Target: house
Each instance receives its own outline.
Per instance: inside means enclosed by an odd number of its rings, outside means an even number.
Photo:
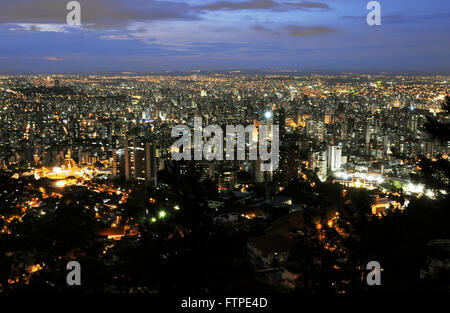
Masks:
[[[291,250],[294,246],[295,243],[294,238],[294,234],[288,233],[280,233],[282,234],[265,235],[248,238],[247,248],[252,267],[255,271],[260,270],[270,269],[274,267],[274,264],[280,264],[287,261]]]

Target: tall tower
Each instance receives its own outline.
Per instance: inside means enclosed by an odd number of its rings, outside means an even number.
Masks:
[[[342,148],[339,146],[331,146],[329,147],[328,148],[327,162],[328,168],[329,168],[333,171],[339,170],[341,167],[342,163]]]
[[[156,186],[157,180],[157,163],[156,148],[153,143],[143,138],[134,137],[132,138],[125,138],[124,145],[125,170],[124,172],[126,180],[133,179],[144,180],[153,182]]]

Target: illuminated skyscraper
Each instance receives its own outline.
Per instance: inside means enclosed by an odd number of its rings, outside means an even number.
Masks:
[[[144,138],[125,138],[124,143],[124,166],[125,168],[124,173],[126,180],[133,179],[151,181],[156,185],[157,179],[157,161],[155,145]]]
[[[341,168],[342,148],[339,146],[330,146],[329,148],[328,146],[327,164],[328,168],[332,170],[333,171],[339,170]]]

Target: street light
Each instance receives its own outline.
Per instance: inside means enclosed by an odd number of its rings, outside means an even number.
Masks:
[[[264,117],[267,119],[268,119],[272,118],[273,114],[273,112],[271,111],[267,111],[264,113]]]

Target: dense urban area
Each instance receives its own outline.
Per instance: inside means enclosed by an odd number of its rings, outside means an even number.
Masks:
[[[2,75],[0,81],[0,292],[55,291],[158,293],[198,292],[202,293],[251,292],[345,293],[407,291],[450,291],[449,164],[449,76],[345,73],[339,74],[303,73],[295,71],[199,72],[165,72],[142,75],[131,73],[80,75]],[[193,126],[194,117],[202,117],[203,125],[254,125],[256,130],[262,125],[279,126],[279,167],[271,171],[261,171],[262,160],[173,160],[171,130],[177,125]],[[77,260],[82,265],[83,283],[80,287],[66,285],[67,262]],[[376,260],[381,266],[383,284],[369,287],[366,282],[366,264]]]

